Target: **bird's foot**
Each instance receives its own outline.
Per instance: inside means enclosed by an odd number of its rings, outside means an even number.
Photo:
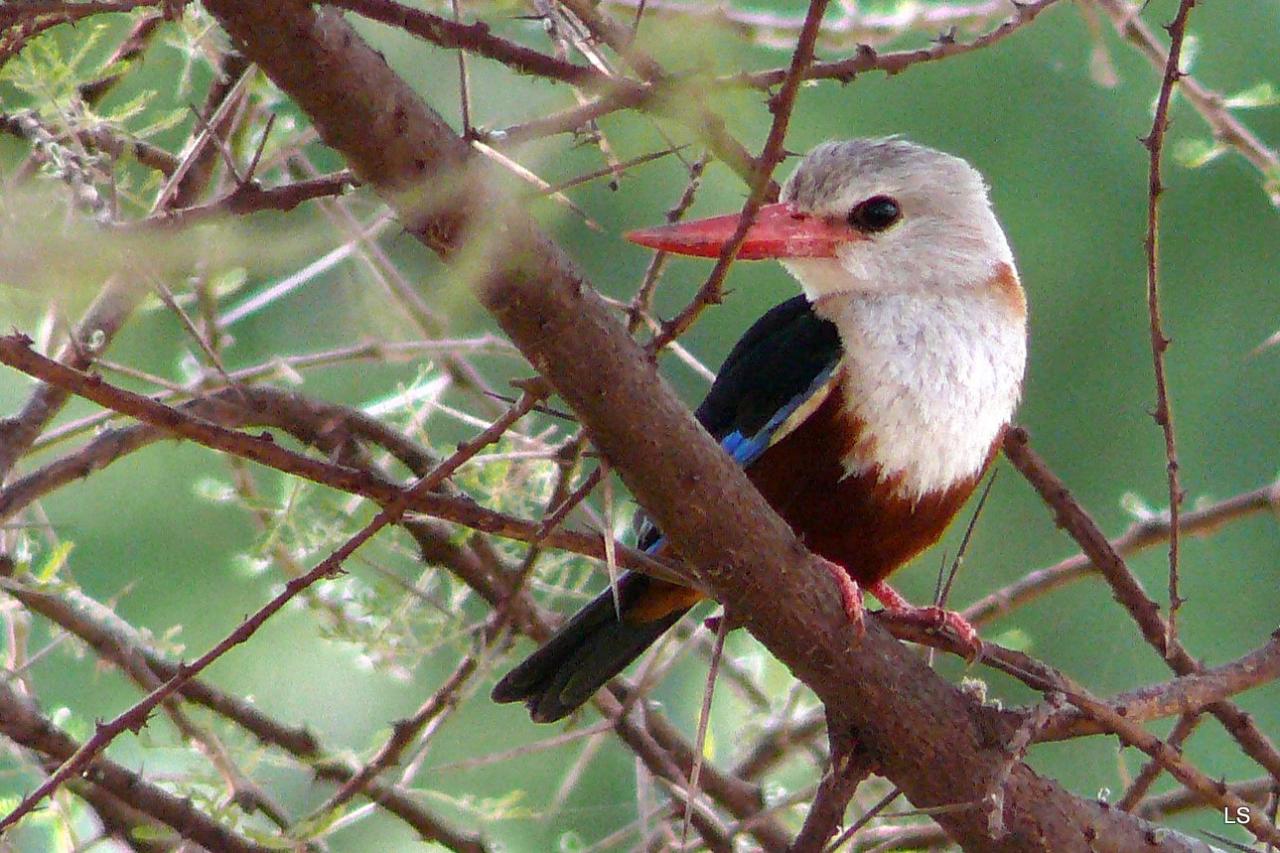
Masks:
[[[958,613],[938,606],[919,607],[911,604],[883,580],[869,586],[867,590],[884,605],[885,610],[899,620],[935,631],[948,631],[958,638],[967,659],[976,660],[981,653],[982,642],[975,627]]]
[[[818,562],[825,568],[835,581],[840,591],[843,609],[857,637],[861,639],[865,634],[865,612],[862,589],[858,583],[852,579],[848,572],[840,565],[817,555]]]

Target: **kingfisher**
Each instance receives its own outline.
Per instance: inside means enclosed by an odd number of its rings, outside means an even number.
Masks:
[[[695,415],[701,424],[742,467],[756,488],[831,572],[854,630],[862,630],[864,589],[899,618],[954,630],[970,648],[977,649],[977,632],[958,614],[935,607],[914,607],[885,582],[889,574],[937,541],[991,464],[1020,396],[1026,357],[1026,302],[1009,244],[992,208],[983,176],[963,159],[895,137],[827,142],[808,152],[785,184],[778,203],[761,207],[736,255],[741,260],[776,259],[797,279],[802,293],[770,309],[736,342]],[[536,722],[551,722],[567,716],[642,653],[704,596],[694,589],[629,572],[568,620],[551,639],[503,678],[491,694],[496,702],[524,701]],[[716,258],[740,225],[740,216],[730,215],[630,232],[626,239],[654,250]],[[659,554],[666,543],[656,526],[644,524],[637,547]]]

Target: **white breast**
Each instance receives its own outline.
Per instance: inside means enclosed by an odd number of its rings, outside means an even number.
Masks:
[[[945,489],[980,472],[992,444],[1011,417],[1019,397],[1026,355],[1025,318],[996,293],[970,291],[962,296],[914,292],[845,294],[817,302],[816,312],[837,324],[844,348],[842,377],[844,397],[863,426],[862,438],[844,462],[847,474],[859,474],[878,468],[881,476],[897,479],[899,497],[914,501],[929,493]]]

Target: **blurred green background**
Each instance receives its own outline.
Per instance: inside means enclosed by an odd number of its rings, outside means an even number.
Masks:
[[[1031,301],[1030,368],[1019,418],[1037,448],[1108,532],[1120,533],[1143,505],[1158,513],[1167,503],[1162,434],[1149,415],[1154,403],[1142,242],[1146,218],[1147,154],[1137,140],[1149,131],[1158,75],[1089,8],[1063,3],[991,49],[907,70],[803,87],[787,143],[796,152],[829,138],[895,133],[964,156],[987,176]],[[1252,489],[1275,479],[1280,421],[1280,349],[1254,350],[1280,327],[1280,221],[1256,171],[1234,152],[1189,169],[1175,155],[1211,136],[1201,119],[1179,98],[1172,111],[1162,213],[1161,296],[1170,348],[1167,362],[1187,508]],[[117,602],[118,615],[160,636],[174,628],[187,657],[199,655],[278,589],[279,573],[245,569],[260,539],[240,505],[208,500],[208,489],[229,477],[221,459],[197,447],[169,443],[152,447],[47,499],[44,507],[60,536],[76,545],[66,570],[92,596]],[[541,814],[577,753],[576,746],[475,769],[430,769],[546,737],[519,708],[490,706],[483,687],[435,740],[418,779],[428,805],[516,851],[575,849],[635,819],[634,760],[608,741],[558,814]],[[214,667],[209,678],[288,722],[308,725],[330,744],[365,755],[449,673],[457,659],[450,648],[415,662],[411,676],[370,663],[358,644],[325,637],[313,612],[294,606]],[[1182,543],[1182,639],[1207,664],[1224,662],[1255,647],[1280,623],[1280,529],[1265,513]],[[1016,640],[1101,695],[1164,679],[1169,673],[1097,579],[1052,594],[983,631],[986,636]],[[621,231],[660,221],[685,184],[684,170],[670,158],[635,169],[615,192],[598,181],[569,193],[602,230],[544,200],[534,208],[596,286],[614,297],[630,298],[649,254],[620,240]],[[412,330],[386,311],[358,265],[347,262],[233,327],[232,366],[371,338],[404,339]],[[1076,550],[1023,480],[1004,463],[952,597],[957,607]],[[1209,3],[1192,11],[1196,78],[1227,95],[1280,77],[1280,5]],[[224,240],[249,280],[230,305],[294,270],[328,247],[333,232],[312,209],[199,231],[197,241]],[[131,685],[67,642],[37,663],[31,675],[46,712],[65,706],[82,737],[94,719],[112,717],[138,699]],[[738,264],[725,303],[710,310],[683,342],[713,368],[754,318],[796,289],[776,265]],[[790,54],[745,43],[729,30],[655,20],[643,29],[645,46],[673,71],[784,66]],[[1117,793],[1145,762],[1108,737],[1032,749],[1031,764],[1082,794]],[[470,66],[476,124],[503,126],[572,104],[570,92],[474,59]],[[381,242],[459,337],[491,328],[468,291],[419,246],[391,229]],[[192,344],[172,315],[156,310],[137,316],[110,351],[110,359],[177,380]],[[455,55],[363,25],[395,68],[457,124]],[[6,324],[30,332],[48,298],[77,310],[98,279],[42,281],[36,263],[0,266]],[[308,374],[301,391],[323,399],[365,406],[416,381],[420,366],[348,366]],[[112,755],[158,776],[191,771],[195,761],[161,725],[115,744]],[[553,183],[600,167],[599,151],[557,137],[520,148],[520,161]],[[249,768],[298,814],[329,792],[277,758],[240,741]],[[187,61],[176,42],[156,45],[112,101],[159,86],[158,111],[195,99],[165,88]],[[1211,721],[1189,742],[1187,753],[1209,776],[1234,780],[1258,773]],[[420,849],[405,826],[375,815],[333,835],[332,850]],[[674,123],[620,114],[602,125],[623,158],[662,147],[659,125],[680,142],[690,135]],[[687,662],[657,691],[670,717],[689,733],[695,725],[704,668]],[[733,132],[758,151],[770,117],[757,93],[727,93],[715,104]],[[744,709],[728,690],[718,693],[709,749],[717,763],[733,763]],[[663,279],[655,307],[667,317],[686,302],[710,269],[704,262],[675,261]],[[736,210],[744,187],[726,167],[713,163],[692,215]],[[904,595],[919,602],[931,596],[941,551],[936,548],[895,578]],[[1272,684],[1239,698],[1265,733],[1280,734],[1280,687]],[[744,635],[730,638],[729,652],[765,667],[764,681],[783,695],[790,679]],[[1167,555],[1159,546],[1130,561],[1154,595],[1163,598]],[[1264,140],[1280,140],[1280,109],[1273,104],[1236,113]],[[0,416],[12,416],[31,388],[23,376],[0,369]],[[707,383],[669,356],[661,368],[692,406]],[[498,31],[541,46],[538,25],[483,7]],[[9,754],[0,755],[0,796],[17,796],[33,783]],[[1005,704],[1035,699],[1026,689],[984,669],[973,670]],[[1249,839],[1211,811],[1173,820],[1174,824]],[[429,440],[442,447],[468,433],[443,417],[426,425]],[[814,780],[813,772],[794,767],[770,783],[778,796]],[[36,821],[14,836],[19,848],[40,849],[54,837]],[[507,358],[480,359],[495,381],[529,374]],[[10,137],[0,141],[0,164],[12,176],[23,145]],[[485,820],[513,790],[525,792],[507,820]],[[1158,0],[1143,17],[1154,24],[1169,21],[1177,4]],[[384,551],[403,560],[409,546],[392,536]],[[49,641],[48,627],[36,619],[32,648]],[[4,110],[21,107],[23,95],[5,87]],[[357,582],[378,577],[363,564],[350,566]],[[23,220],[9,212],[7,226],[22,238]],[[940,668],[956,678],[964,672],[949,659]],[[93,411],[76,402],[65,418]],[[958,530],[940,547],[954,554]],[[209,78],[197,65],[195,91]]]

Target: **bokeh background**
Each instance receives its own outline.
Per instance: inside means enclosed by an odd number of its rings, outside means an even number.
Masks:
[[[1142,247],[1147,205],[1147,156],[1138,139],[1149,131],[1158,76],[1091,5],[1062,2],[996,47],[887,75],[803,87],[786,144],[797,153],[829,138],[896,133],[968,158],[989,178],[995,206],[1013,244],[1030,302],[1030,368],[1019,419],[1042,454],[1110,534],[1167,505],[1163,436],[1149,414],[1155,404]],[[1211,138],[1203,121],[1179,98],[1173,106],[1162,206],[1160,295],[1171,346],[1167,362],[1187,508],[1255,488],[1276,479],[1280,409],[1280,347],[1258,349],[1280,326],[1280,219],[1256,170],[1233,152],[1193,165]],[[202,653],[277,589],[282,575],[262,559],[264,538],[240,502],[226,497],[227,463],[200,447],[164,442],[48,497],[42,506],[60,541],[74,543],[62,575],[189,658]],[[635,760],[607,739],[558,811],[546,811],[581,746],[539,752],[470,770],[451,765],[547,737],[519,708],[491,706],[481,686],[434,740],[415,783],[430,806],[516,851],[576,850],[636,818]],[[448,674],[457,660],[457,643],[370,652],[370,635],[342,636],[306,607],[291,607],[211,670],[210,679],[351,753],[364,756]],[[1210,665],[1255,648],[1280,622],[1280,528],[1263,513],[1182,544],[1183,642]],[[1002,618],[983,634],[1022,645],[1103,696],[1169,676],[1100,580],[1085,580]],[[6,326],[36,334],[51,300],[75,316],[102,279],[99,261],[110,238],[40,211],[58,189],[6,197],[0,296]],[[360,264],[346,261],[233,325],[227,357],[234,366],[369,339],[404,340],[418,334],[374,293]],[[635,168],[614,190],[598,180],[569,192],[600,230],[545,199],[532,205],[598,289],[629,299],[649,256],[619,239],[623,230],[661,221],[687,180],[681,164],[669,158]],[[225,300],[229,308],[294,272],[335,244],[335,228],[312,208],[264,215],[134,247],[174,253],[174,271],[200,257],[245,279]],[[1208,3],[1192,11],[1193,74],[1221,93],[1261,92],[1261,105],[1236,112],[1263,140],[1280,141],[1280,108],[1256,85],[1280,80],[1280,5]],[[1028,486],[1004,462],[951,598],[958,607],[1076,550]],[[134,687],[36,618],[30,624],[32,650],[56,643],[28,673],[43,707],[81,735],[138,699]],[[105,104],[119,106],[151,91],[134,125],[174,111],[176,125],[155,141],[180,140],[191,120],[180,113],[208,83],[188,22],[157,43]],[[644,45],[671,69],[732,71],[785,65],[790,55],[720,26],[656,17],[642,29]],[[796,289],[776,265],[737,264],[725,303],[710,310],[682,342],[713,369],[752,319]],[[1145,762],[1108,737],[1033,748],[1030,763],[1083,795],[1117,793]],[[494,128],[563,108],[573,101],[569,91],[476,59],[470,65],[475,123]],[[392,226],[379,242],[459,338],[493,329],[463,283]],[[428,362],[340,366],[304,374],[301,392],[366,408],[420,387],[436,375]],[[135,317],[110,351],[111,360],[178,381],[191,369],[193,345],[173,315],[157,307]],[[458,119],[456,56],[376,26],[361,28],[435,108]],[[383,567],[414,578],[411,547],[392,533],[353,564],[329,594],[376,614]],[[114,744],[111,755],[161,778],[209,775],[162,723]],[[248,768],[298,814],[327,794],[301,770],[242,740],[235,743]],[[553,183],[600,167],[599,151],[554,137],[518,149],[519,161]],[[421,850],[405,826],[371,813],[330,836],[331,850]],[[1258,772],[1212,721],[1189,742],[1186,753],[1210,776],[1236,780]],[[286,528],[302,553],[322,555],[342,499],[308,491]],[[691,139],[680,125],[627,113],[602,123],[622,158],[662,148],[661,129],[682,143]],[[758,151],[771,118],[758,92],[724,92],[712,102],[734,133]],[[692,733],[706,666],[689,659],[656,692],[670,718]],[[730,691],[719,692],[707,752],[729,764],[753,723]],[[710,269],[704,262],[675,261],[662,280],[655,306],[668,317],[688,300]],[[744,186],[723,164],[711,164],[692,215],[737,210]],[[900,590],[917,602],[931,597],[942,553],[955,554],[958,530],[896,577]],[[728,648],[782,696],[791,680],[747,635],[734,635]],[[522,5],[475,6],[502,34],[541,45],[539,23],[515,19]],[[942,660],[945,673],[983,678],[992,697],[1009,705],[1035,700],[1028,690],[1001,676]],[[1280,734],[1280,688],[1272,683],[1240,698],[1264,732]],[[51,818],[36,818],[8,840],[22,850],[54,849],[67,842]],[[447,415],[430,411],[416,434],[442,448],[473,431]],[[20,795],[35,779],[8,750],[0,751],[0,803]],[[660,367],[692,406],[706,390],[706,380],[669,355]],[[1167,554],[1157,546],[1130,561],[1154,595],[1163,596]],[[0,369],[0,417],[14,414],[31,389],[24,376]],[[65,51],[95,33],[103,52],[124,21],[102,18],[105,29],[55,32]],[[816,770],[800,762],[770,780],[776,797],[814,781]],[[1171,822],[1248,840],[1215,813],[1202,811]],[[509,356],[476,358],[495,383],[530,373]],[[562,561],[556,575],[599,588],[603,574],[577,561]],[[13,178],[27,145],[0,137],[0,175]],[[50,535],[26,530],[22,546],[37,566],[54,550]],[[0,97],[5,112],[39,103],[4,79]],[[291,494],[295,484],[263,473],[259,482],[275,497]],[[1167,22],[1177,4],[1156,0],[1142,17]],[[290,104],[279,102],[280,121],[305,121]],[[94,411],[74,402],[63,421]],[[566,611],[582,598],[568,592],[557,599]],[[377,202],[356,196],[353,206],[368,213]],[[460,596],[462,614],[481,612]],[[539,428],[570,429],[547,418]]]

